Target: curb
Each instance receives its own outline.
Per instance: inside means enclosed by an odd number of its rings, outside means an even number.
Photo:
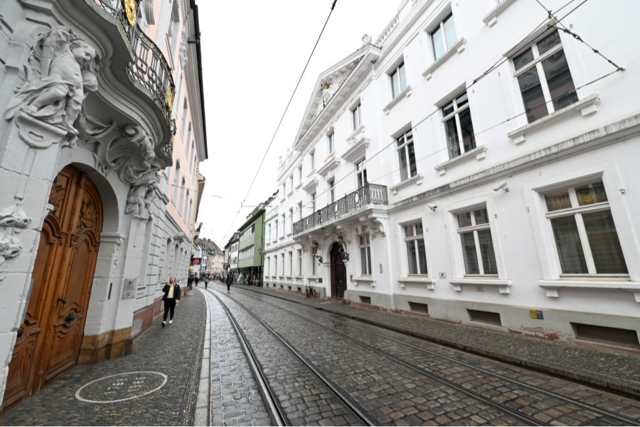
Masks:
[[[635,398],[640,398],[640,388],[635,388],[615,380],[611,380],[581,371],[572,370],[568,368],[550,365],[532,360],[513,357],[477,346],[472,346],[453,340],[442,338],[368,319],[331,310],[325,307],[317,306],[300,301],[296,301],[286,297],[258,291],[260,293],[315,309],[389,330],[452,348],[513,365],[526,368],[584,384]]]
[[[209,303],[202,290],[198,289],[203,294],[206,313],[206,322],[201,365],[196,407],[194,421],[194,426],[206,426],[210,425],[210,388],[211,384],[210,373],[211,335],[210,310]]]

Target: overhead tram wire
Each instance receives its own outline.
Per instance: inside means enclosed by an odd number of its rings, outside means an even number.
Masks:
[[[624,71],[625,69],[619,66],[599,51],[590,45],[585,41],[577,34],[568,29],[564,24],[559,21],[557,23],[563,27],[561,28],[557,28],[558,30],[570,35],[591,49],[595,53],[600,56],[619,71]],[[548,13],[549,19],[557,19],[555,15],[552,10],[547,8],[540,0],[535,1]],[[578,8],[588,1],[584,0],[581,4],[577,6],[574,10]]]
[[[525,112],[515,115],[489,127],[473,134],[474,138],[479,135],[511,121],[525,114],[526,114],[526,110]],[[616,68],[616,70],[597,78],[568,92],[567,93],[576,91],[599,81],[616,73],[622,71]],[[449,149],[446,147],[426,155],[416,160],[416,164],[426,159]],[[382,179],[401,170],[401,168],[398,168],[376,178],[372,180],[368,180],[368,184],[374,184],[374,181]],[[532,109],[551,103],[567,95],[564,92],[563,94],[535,106]],[[343,182],[342,181],[358,171],[352,170],[335,183]],[[397,140],[393,140],[391,144],[388,145],[375,154],[374,156],[381,153],[383,151],[390,145],[394,144]],[[314,202],[312,201],[302,205],[303,208],[310,205]],[[321,196],[330,191],[326,190],[316,196]],[[285,219],[289,219],[293,217],[291,216],[285,216]]]
[[[242,208],[255,182],[267,156],[280,128],[297,91],[304,76],[321,38],[332,15],[338,0],[334,0],[330,11],[312,50],[299,79],[289,100],[272,138],[263,157],[246,194],[242,201],[241,206],[225,235],[225,240],[229,233]]]

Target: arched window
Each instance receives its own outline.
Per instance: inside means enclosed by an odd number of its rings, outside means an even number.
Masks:
[[[188,215],[188,211],[187,206],[189,198],[189,191],[187,188],[186,192],[186,196],[184,204],[184,208],[183,211],[185,215]],[[187,216],[183,218],[185,218],[185,221],[188,225],[189,221],[189,217]]]
[[[191,229],[191,223],[193,219],[192,216],[192,200],[189,200],[189,208],[188,215],[187,224]]]

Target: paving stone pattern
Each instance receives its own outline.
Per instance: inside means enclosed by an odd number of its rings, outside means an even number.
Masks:
[[[528,370],[448,348],[394,332],[384,330],[358,322],[321,313],[296,304],[261,296],[266,301],[287,310],[292,311],[319,324],[334,328],[356,340],[373,347],[446,380],[478,393],[494,401],[505,405],[542,423],[557,423],[569,425],[591,424],[617,425],[626,423],[603,412],[624,416],[632,424],[640,423],[640,402],[630,399]],[[590,405],[602,411],[594,411]],[[345,324],[352,327],[345,328]]]
[[[238,288],[273,296],[343,316],[355,318],[361,321],[397,330],[401,330],[451,346],[513,363],[517,363],[547,372],[575,379],[640,397],[640,357],[633,355],[582,346],[564,342],[553,341],[451,323],[426,318],[352,306],[340,302],[306,298],[295,294],[269,289],[244,286]]]
[[[256,313],[301,352],[326,376],[346,392],[378,425],[420,425],[424,423],[477,425],[481,424],[508,425],[521,424],[519,420],[490,405],[406,367],[389,360],[370,350],[353,344],[336,335],[322,331],[279,309],[237,292],[234,297]],[[330,420],[336,425],[350,424],[348,420],[340,417]]]
[[[296,425],[358,425],[357,420],[344,406],[290,351],[256,320],[233,301],[227,298],[226,287],[214,285],[213,288],[232,311],[248,339],[277,398],[291,424]],[[235,291],[239,287],[232,287],[231,297],[235,296]]]
[[[193,422],[200,367],[200,362],[205,326],[205,299],[199,292],[190,292],[188,297],[183,299],[177,308],[173,324],[164,328],[160,327],[161,318],[156,319],[150,329],[135,340],[132,354],[96,365],[77,366],[34,396],[2,415],[5,425],[189,425]],[[75,398],[76,391],[90,382],[107,376],[136,371],[153,371],[168,375],[168,382],[162,389],[146,396],[122,402],[102,404],[84,403]]]
[[[214,297],[206,293],[208,307],[211,323],[211,387],[210,392],[211,406],[210,423],[217,426],[228,425],[271,425],[271,421],[263,403],[256,383],[237,336],[225,311]]]

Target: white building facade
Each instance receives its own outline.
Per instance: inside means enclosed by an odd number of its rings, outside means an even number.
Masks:
[[[2,118],[0,127],[0,283],[4,290],[0,329],[0,411],[9,408],[48,385],[77,364],[89,364],[131,353],[134,338],[147,328],[161,309],[162,285],[173,275],[186,282],[189,265],[196,168],[206,157],[197,9],[194,0],[155,1],[65,0],[42,2],[7,0],[0,3],[0,94]],[[177,174],[181,163],[183,172],[191,161],[189,173]]]
[[[633,190],[638,174],[634,159],[640,151],[640,108],[637,102],[640,53],[612,37],[613,33],[634,41],[640,34],[633,18],[640,9],[630,2],[588,2],[578,8],[562,0],[542,2],[557,15],[551,19],[538,3],[519,0],[482,1],[405,0],[383,33],[376,40],[365,35],[362,48],[321,74],[294,142],[278,169],[279,194],[266,215],[265,286],[299,293],[312,284],[322,297],[343,298],[359,303],[551,339],[572,340],[597,340],[611,345],[638,346],[640,290],[640,243],[638,239],[640,192]],[[621,71],[564,30],[577,34],[625,70]]]

